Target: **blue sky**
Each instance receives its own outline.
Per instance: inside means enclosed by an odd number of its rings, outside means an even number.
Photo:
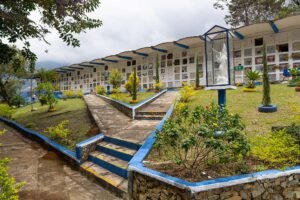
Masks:
[[[32,40],[32,49],[37,55],[40,62],[49,61],[57,63],[57,65],[78,63],[106,56],[128,50],[133,50],[141,47],[158,44],[162,42],[171,41],[184,37],[202,34],[211,27],[216,24],[226,26],[224,19],[226,11],[216,10],[213,7],[214,0],[150,0],[102,0],[99,7],[91,16],[102,20],[103,24],[100,28],[94,29],[78,35],[82,45],[78,48],[68,47],[58,37],[56,32],[54,31],[45,38],[52,44],[50,45],[38,40]]]

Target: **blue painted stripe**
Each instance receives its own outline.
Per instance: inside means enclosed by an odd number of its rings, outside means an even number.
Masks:
[[[241,33],[237,31],[233,31],[233,34],[241,40],[245,39],[245,36]]]
[[[121,152],[120,152],[116,150],[112,149],[97,145],[96,148],[96,150],[112,156],[129,162],[132,158],[134,156]]]
[[[115,138],[105,136],[104,139],[104,141],[110,143],[120,146],[130,149],[137,150],[142,146],[139,144],[134,143],[122,140]]]
[[[141,56],[146,57],[148,56],[148,54],[135,51],[132,51],[133,53]]]
[[[126,56],[116,55],[117,57],[128,60],[132,60],[132,57]]]
[[[127,170],[114,165],[103,160],[93,156],[89,155],[88,158],[88,160],[98,165],[103,168],[104,168],[126,179],[128,178],[128,175]]]
[[[86,67],[93,68],[94,66],[86,64],[77,64],[80,66]]]
[[[279,29],[277,25],[276,25],[274,21],[270,21],[269,23],[274,33],[279,33]]]
[[[75,152],[72,151],[57,143],[45,136],[39,133],[29,129],[25,128],[17,123],[11,120],[10,120],[0,117],[0,121],[2,121],[8,125],[16,129],[29,136],[33,136],[38,139],[39,139],[52,147],[58,151],[69,157],[74,160],[78,163],[79,161],[76,157],[76,156]]]
[[[167,53],[168,51],[164,49],[162,49],[155,47],[152,46],[151,49],[152,49],[159,52],[163,53]]]
[[[90,62],[90,64],[100,65],[104,66],[105,64],[104,63],[94,62]]]
[[[107,62],[118,63],[118,61],[116,60],[114,60],[102,58],[102,60]]]
[[[174,44],[175,45],[181,48],[185,49],[189,49],[190,47],[187,45],[182,44],[175,41],[173,42]]]

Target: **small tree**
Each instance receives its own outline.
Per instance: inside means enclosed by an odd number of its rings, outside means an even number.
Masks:
[[[199,74],[199,70],[198,61],[198,57],[197,55],[195,59],[196,67],[196,76],[195,87],[196,89],[200,87],[200,86],[199,77],[200,79]]]
[[[122,81],[122,75],[119,70],[115,69],[110,73],[109,79],[109,83],[113,86],[114,89],[120,88]]]
[[[258,71],[254,71],[250,70],[252,71],[247,72],[246,76],[248,80],[246,87],[247,88],[253,88],[257,87],[255,85],[255,81],[259,79],[260,79],[261,75]]]
[[[133,102],[137,100],[137,81],[136,68],[134,68],[133,77],[133,84],[132,91],[133,89],[132,96],[132,100]]]
[[[54,95],[54,89],[53,85],[49,82],[44,82],[39,84],[36,89],[39,96],[39,98],[43,98],[49,106],[48,112],[54,111],[54,108],[57,102]]]
[[[128,81],[125,85],[125,89],[129,92],[132,97],[133,95],[133,86],[134,76],[135,76],[136,82],[136,85],[135,86],[137,91],[139,86],[140,81],[138,76],[137,76],[135,72],[135,75],[134,74],[134,73],[133,71],[129,77]]]
[[[263,49],[263,94],[262,105],[266,107],[270,106],[271,104],[270,89],[270,85],[268,73],[267,57],[266,52],[266,46],[264,42]]]

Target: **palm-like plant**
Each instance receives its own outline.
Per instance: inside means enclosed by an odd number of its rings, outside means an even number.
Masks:
[[[298,69],[296,68],[291,68],[293,69],[289,69],[289,71],[291,75],[293,80],[296,79],[296,78],[299,74],[300,73]]]
[[[247,71],[246,78],[248,79],[247,86],[245,87],[249,88],[253,88],[257,87],[255,85],[255,81],[261,78],[261,74],[257,71],[252,71],[252,70],[248,72]]]

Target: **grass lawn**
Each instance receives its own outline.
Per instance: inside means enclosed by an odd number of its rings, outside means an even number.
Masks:
[[[258,135],[264,135],[271,132],[272,126],[288,126],[294,123],[300,126],[300,92],[296,93],[294,89],[286,86],[287,85],[271,85],[271,95],[272,103],[278,105],[278,111],[274,113],[259,113],[256,108],[261,104],[262,96],[262,86],[258,86],[256,92],[242,92],[243,87],[238,87],[237,90],[231,90],[227,91],[227,107],[230,113],[234,114],[238,113],[246,127],[245,131],[248,138],[253,138]],[[169,151],[163,148],[160,152],[158,148],[153,148],[146,161],[148,167],[155,169],[162,172],[188,180],[192,181],[207,180],[207,175],[202,176],[199,172],[197,176],[187,169],[179,165],[177,165],[166,155]],[[197,105],[208,106],[213,102],[217,104],[217,91],[212,91],[198,90],[188,104],[190,108],[195,108]],[[232,169],[231,162],[223,167],[211,166],[201,170],[205,171],[212,177],[222,177],[237,174]],[[268,164],[260,161],[250,156],[245,160],[250,169],[247,172],[259,171],[258,167],[263,166],[268,167]]]
[[[82,99],[67,99],[66,101],[62,100],[59,100],[56,106],[57,111],[51,112],[47,112],[48,106],[42,106],[38,103],[35,103],[34,106],[37,110],[31,113],[31,106],[27,106],[17,109],[16,110],[12,117],[14,120],[23,125],[26,126],[30,125],[30,128],[40,133],[47,135],[44,131],[47,127],[51,126],[55,126],[64,120],[69,120],[69,124],[68,127],[72,132],[69,138],[71,144],[66,147],[74,149],[76,143],[80,142],[93,135],[98,133],[96,126],[91,119],[89,115],[87,107]]]
[[[287,85],[277,85],[271,85],[271,96],[272,104],[276,104],[278,107],[278,111],[274,113],[260,113],[256,110],[262,100],[262,86],[258,86],[256,92],[243,92],[241,86],[236,90],[231,90],[227,91],[227,107],[231,113],[238,113],[241,117],[246,126],[246,132],[249,137],[259,134],[263,134],[271,131],[271,126],[285,126],[289,125],[293,122],[300,124],[300,117],[296,118],[296,115],[300,116],[299,110],[297,111],[294,107],[300,107],[300,92],[296,93],[294,89],[286,86]],[[194,107],[198,105],[209,105],[213,101],[217,104],[217,91],[211,91],[199,90],[196,94],[192,99],[190,103],[191,107]]]
[[[132,99],[132,98],[129,93],[119,93],[117,94],[113,94],[109,96],[111,98],[125,103],[128,104],[135,105],[130,103],[130,102]],[[157,93],[153,92],[138,92],[137,95],[137,102],[136,104],[145,100],[155,95]]]

